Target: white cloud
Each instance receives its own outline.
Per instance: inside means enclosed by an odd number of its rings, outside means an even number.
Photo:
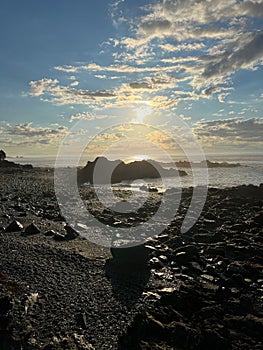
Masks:
[[[74,82],[70,83],[70,86],[74,87],[79,85],[79,82],[77,81],[72,81]]]

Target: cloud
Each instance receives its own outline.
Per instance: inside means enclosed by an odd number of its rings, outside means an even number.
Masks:
[[[251,39],[246,44],[239,47],[233,52],[226,51],[222,54],[220,53],[217,59],[216,55],[212,58],[212,62],[208,63],[205,67],[202,76],[205,78],[210,78],[216,76],[226,76],[232,74],[239,69],[252,69],[255,65],[263,62],[263,31],[251,34]]]
[[[72,122],[75,120],[77,120],[81,119],[91,121],[95,119],[104,119],[108,117],[109,116],[103,115],[95,115],[89,112],[81,112],[83,113],[78,113],[74,114],[71,116],[69,121]]]
[[[3,127],[1,129],[1,136],[0,140],[3,145],[8,146],[14,146],[41,145],[53,145],[58,144],[61,139],[62,138],[69,134],[68,127],[56,125],[54,128],[48,127],[43,127],[33,126],[31,122],[20,124],[11,124],[6,122],[2,122]]]
[[[243,16],[249,16],[258,18],[262,18],[263,16],[263,2],[260,0],[249,0],[247,1],[241,2],[239,5],[239,7]]]
[[[54,69],[60,71],[68,73],[77,73],[78,70],[77,67],[69,65],[64,65],[66,66],[55,66]]]
[[[32,96],[41,96],[46,91],[52,89],[56,87],[59,81],[56,79],[52,80],[54,79],[43,78],[43,79],[36,81],[32,81],[29,83],[30,87],[30,92]]]
[[[173,45],[168,43],[159,45],[159,47],[163,50],[168,52],[187,51],[201,50],[201,49],[205,48],[205,46],[204,44],[200,42],[195,42],[197,43],[193,43],[179,44]]]
[[[77,81],[72,81],[74,82],[70,83],[70,86],[74,87],[79,85],[79,82]]]
[[[228,119],[222,119],[210,121],[205,121],[199,122],[194,125],[194,132],[204,143],[208,142],[221,143],[225,143],[235,145],[245,142],[252,145],[257,144],[261,145],[263,142],[263,118],[252,118],[248,119],[236,118],[230,118]]]
[[[116,97],[116,93],[112,90],[100,90],[92,91],[80,89],[78,90],[71,86],[65,86],[59,85],[59,81],[45,78],[38,81],[30,81],[30,92],[32,96],[47,96],[43,101],[56,103],[61,105],[72,104],[89,104],[92,100],[94,101],[98,99],[110,99]]]
[[[55,66],[55,70],[69,74],[87,74],[91,78],[96,78],[96,86],[106,86],[107,90],[101,89],[91,90],[77,88],[78,80],[73,80],[69,86],[62,86],[57,79],[44,78],[38,81],[30,82],[31,95],[40,97],[44,101],[60,105],[82,105],[89,106],[91,110],[113,107],[128,107],[142,101],[151,101],[153,108],[173,109],[179,102],[187,102],[200,99],[211,99],[215,97],[222,103],[226,102],[234,87],[233,77],[239,70],[244,69],[253,71],[263,64],[263,32],[260,28],[259,19],[263,17],[263,0],[158,0],[143,7],[138,7],[136,13],[138,17],[128,18],[129,11],[125,12],[125,0],[116,0],[110,4],[110,13],[112,17],[113,24],[117,27],[121,25],[126,26],[128,35],[121,37],[121,30],[116,38],[110,38],[101,45],[107,46],[107,51],[111,49],[112,59],[108,64],[103,65],[93,62]]]
[[[5,131],[6,134],[14,136],[22,136],[26,138],[37,137],[55,138],[59,137],[64,136],[68,133],[68,131],[67,127],[63,126],[58,126],[58,127],[54,129],[50,128],[38,127],[32,127],[32,123],[28,122],[28,123],[12,125],[13,124],[7,124]]]

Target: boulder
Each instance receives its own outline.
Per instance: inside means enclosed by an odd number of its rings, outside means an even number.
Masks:
[[[123,264],[132,264],[137,265],[142,264],[146,264],[148,260],[149,256],[149,251],[145,246],[144,244],[134,245],[132,245],[132,246],[125,241],[121,240],[115,240],[114,245],[110,250],[114,261]]]
[[[15,220],[13,221],[7,226],[6,231],[7,232],[17,232],[22,231],[23,227],[23,226],[19,221]]]

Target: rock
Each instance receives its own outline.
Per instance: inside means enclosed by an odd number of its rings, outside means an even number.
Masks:
[[[40,233],[40,229],[33,223],[31,224],[30,225],[26,227],[24,232],[27,234],[35,234]]]
[[[22,231],[23,227],[23,225],[18,221],[15,220],[13,221],[7,226],[6,231],[7,232],[17,232]]]
[[[134,245],[136,246],[131,246],[126,242],[122,240],[117,240],[114,242],[114,246],[110,248],[111,253],[114,261],[119,263],[122,264],[136,264],[134,265],[146,264],[149,258],[149,251],[145,246],[144,244]]]
[[[12,309],[13,305],[13,303],[9,295],[2,295],[0,298],[0,313],[1,315],[5,315]]]
[[[175,262],[179,265],[184,265],[190,263],[190,262],[198,260],[198,256],[196,254],[192,254],[188,251],[182,251],[177,253],[174,258]]]
[[[255,215],[253,221],[258,224],[262,226],[263,224],[263,211],[261,211]]]
[[[205,219],[210,220],[216,220],[217,218],[213,213],[209,212],[205,214],[204,217]]]
[[[208,234],[195,234],[194,237],[195,242],[202,243],[213,243],[214,241],[214,235]]]
[[[71,240],[77,238],[79,236],[78,232],[74,230],[71,226],[67,224],[64,228],[66,232],[65,239],[67,240]]]
[[[49,230],[45,232],[44,235],[47,236],[52,236],[56,235],[56,232],[53,230]]]
[[[263,318],[260,318],[251,314],[249,314],[245,316],[228,316],[230,315],[225,316],[224,320],[231,328],[235,328],[241,330],[246,334],[252,335],[252,336],[257,332],[262,335],[263,333]]]
[[[195,341],[194,340],[195,331],[193,330],[184,323],[182,322],[178,322],[174,321],[176,322],[172,322],[168,325],[167,329],[169,332],[170,338],[175,339],[176,348],[179,349],[183,349],[181,348],[188,349],[194,349],[193,345],[194,345]],[[187,347],[184,346],[187,344]]]
[[[152,268],[157,268],[155,269],[162,268],[166,265],[159,259],[160,258],[154,257],[150,259],[149,263]]]
[[[54,237],[53,235],[54,240],[59,241],[65,241],[65,235],[62,234],[58,232],[55,232]]]
[[[211,349],[215,350],[219,350],[223,349],[226,350],[231,348],[229,344],[228,343],[227,339],[223,338],[216,330],[208,329],[207,330],[203,330],[202,333],[201,340],[199,344],[199,348],[203,350],[211,350]]]

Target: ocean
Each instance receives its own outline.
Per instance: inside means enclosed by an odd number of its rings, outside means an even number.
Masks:
[[[240,163],[241,167],[225,168],[212,168],[208,169],[208,186],[210,187],[223,188],[247,184],[260,185],[263,181],[263,156],[259,155],[208,155],[207,159],[214,162]],[[55,161],[55,157],[25,157],[23,158],[7,158],[11,161],[22,164],[31,164],[35,167],[54,167]],[[182,187],[189,187],[194,185],[191,169],[182,169],[187,172],[188,176],[181,177],[180,182],[176,179],[172,178],[167,178],[165,181],[165,188]],[[161,190],[164,186],[160,180],[149,180],[140,180],[127,184],[127,188],[131,186],[135,189],[143,185],[146,185],[156,187]],[[206,182],[202,178],[202,169],[196,171],[197,173],[198,183],[200,185],[206,185]],[[66,167],[69,163],[66,157],[63,166]],[[182,160],[182,158],[178,156],[178,160]],[[86,164],[80,164],[81,167]],[[123,185],[125,188],[125,183]]]

